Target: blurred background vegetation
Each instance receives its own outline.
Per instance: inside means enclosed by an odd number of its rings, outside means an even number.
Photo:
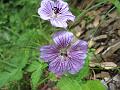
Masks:
[[[37,10],[40,5],[40,0],[0,0],[0,89],[1,87],[11,90],[27,90],[31,87],[30,84],[29,79],[31,78],[28,76],[22,76],[26,74],[25,71],[25,69],[30,62],[31,64],[31,61],[35,61],[39,60],[39,47],[44,44],[47,44],[50,40],[50,33],[52,32],[49,24],[47,24],[39,18],[38,13],[37,15]],[[12,82],[15,80],[20,80],[22,81]],[[38,66],[36,69],[39,68]]]
[[[53,27],[47,22],[43,20],[40,19],[37,13],[37,11],[40,6],[40,0],[0,0],[0,88],[3,90],[31,90],[31,86],[33,90],[39,85],[49,78],[52,78],[52,74],[48,77],[44,76],[46,75],[46,72],[43,70],[48,66],[42,62],[38,62],[40,61],[39,54],[39,50],[40,46],[47,44],[51,42],[51,37],[50,35],[55,31]],[[71,4],[72,8],[70,8],[73,13],[79,18],[83,16],[84,16],[85,12],[80,10],[75,7],[76,3],[71,3],[75,1],[71,0],[65,0],[67,1]],[[119,4],[118,4],[112,0],[110,1],[118,8],[118,12],[120,9]],[[88,21],[92,18],[86,17],[84,18]],[[98,0],[98,3],[105,1],[103,0]],[[80,0],[77,1],[80,2]]]

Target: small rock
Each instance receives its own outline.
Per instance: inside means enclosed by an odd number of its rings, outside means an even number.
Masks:
[[[107,39],[107,35],[105,34],[106,35],[101,35],[93,38],[94,41],[103,40],[103,39]]]

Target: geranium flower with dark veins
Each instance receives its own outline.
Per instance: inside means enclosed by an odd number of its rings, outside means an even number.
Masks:
[[[58,27],[66,28],[67,26],[67,21],[69,20],[74,21],[75,17],[69,10],[68,4],[65,2],[61,0],[53,0],[55,1],[51,0],[44,0],[42,1],[41,2],[41,6],[38,10],[38,13],[42,19],[47,20],[49,20],[53,26]]]
[[[69,73],[74,74],[78,72],[79,72],[79,71],[83,66],[85,62],[86,55],[88,46],[86,41],[80,40],[79,40],[74,43],[73,42],[73,33],[65,31],[60,31],[58,32],[53,35],[53,39],[54,43],[53,45],[49,45],[41,47],[40,50],[41,53],[40,58],[44,60],[46,62],[48,62],[49,66],[49,70],[58,75],[61,75],[65,73]]]

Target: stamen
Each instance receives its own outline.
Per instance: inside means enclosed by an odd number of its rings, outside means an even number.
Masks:
[[[59,13],[60,15],[59,11],[60,13],[61,7],[60,9],[56,7],[52,8],[52,9],[56,15],[57,14]]]
[[[67,57],[68,56],[67,53],[61,53],[61,56],[63,56]]]
[[[68,56],[67,51],[66,49],[61,49],[60,51],[60,55],[64,57],[67,57]]]

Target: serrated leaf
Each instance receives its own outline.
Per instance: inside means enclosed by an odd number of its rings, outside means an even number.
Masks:
[[[23,73],[21,69],[17,70],[19,69],[16,69],[11,72],[12,73],[6,72],[1,72],[0,77],[0,87],[1,87],[6,84],[10,81],[19,80],[23,77],[22,76]]]
[[[84,84],[81,85],[83,90],[106,90],[105,86],[98,80],[90,80],[88,81]]]
[[[31,76],[31,80],[32,88],[34,90],[36,90],[36,86],[37,87],[42,75],[44,69],[46,68],[47,64],[37,61],[33,61],[28,67],[26,70],[29,72],[33,72]]]
[[[82,90],[82,89],[78,82],[72,79],[73,78],[66,77],[62,77],[58,83],[57,86],[60,90]]]
[[[43,69],[48,66],[46,63],[44,63],[37,61],[32,61],[32,63],[27,67],[26,71],[31,72],[35,71],[36,70],[41,67],[41,69]]]
[[[36,70],[40,67],[41,67],[41,63],[37,61],[33,61],[28,67],[26,70],[29,72],[32,72]]]
[[[0,87],[4,86],[5,84],[15,80],[20,80],[22,77],[23,71],[22,70],[25,66],[27,63],[27,62],[29,55],[29,51],[23,50],[22,50],[20,51],[15,55],[17,56],[15,56],[11,59],[9,63],[13,63],[11,64],[15,63],[13,64],[17,65],[17,67],[11,68],[9,68],[10,67],[6,65],[6,67],[9,67],[5,69],[7,69],[8,70],[0,72],[0,78],[1,76],[0,81]]]
[[[19,68],[15,70],[14,71],[11,75],[10,81],[18,80],[22,79],[23,73],[22,69],[20,68],[19,70]],[[14,76],[14,77],[13,78],[13,76]]]
[[[9,77],[10,76],[8,72],[2,72],[0,75],[0,89],[3,85],[7,84]]]
[[[18,40],[17,39],[16,45],[20,47],[30,46],[33,47],[37,47],[48,42],[49,36],[48,34],[39,30],[40,31],[33,30],[31,31],[29,31],[25,33],[22,35],[21,36]],[[44,35],[47,34],[47,36]]]
[[[42,73],[42,71],[40,67],[37,69],[37,70],[32,73],[31,77],[32,89],[35,90],[36,90],[36,88],[41,77]]]

